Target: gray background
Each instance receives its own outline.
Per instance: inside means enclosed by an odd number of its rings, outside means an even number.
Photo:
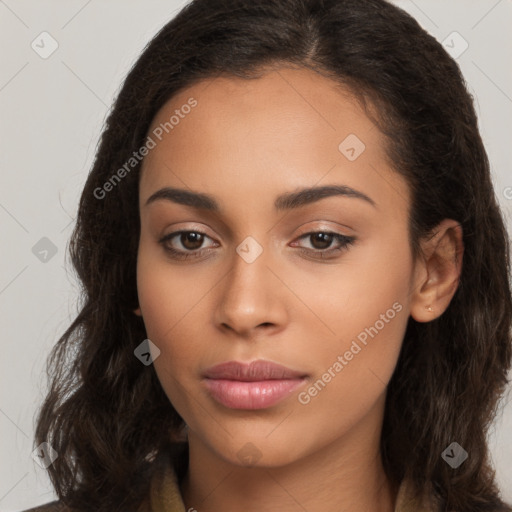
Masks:
[[[44,363],[50,349],[75,316],[77,286],[67,271],[69,262],[66,253],[81,190],[92,161],[105,116],[126,73],[144,46],[156,32],[185,2],[172,1],[80,0],[52,1],[0,0],[0,41],[3,51],[3,63],[0,69],[1,142],[0,161],[0,219],[2,238],[0,269],[0,305],[2,317],[2,342],[0,402],[0,511],[15,511],[56,499],[45,471],[31,458],[35,414],[45,392]],[[454,51],[462,51],[464,42],[452,32],[457,31],[469,46],[457,59],[476,102],[482,135],[490,158],[496,192],[512,233],[512,189],[510,128],[512,119],[512,41],[509,30],[512,23],[512,4],[510,0],[404,0],[395,2],[415,17],[421,25],[440,41],[448,40]],[[512,396],[509,389],[489,439],[498,480],[505,498],[512,502]],[[48,253],[46,263],[31,250],[46,236],[56,248],[56,254]],[[31,47],[32,41],[41,51],[50,49],[50,39],[40,40],[42,31],[48,31],[58,44],[57,50],[45,60]]]

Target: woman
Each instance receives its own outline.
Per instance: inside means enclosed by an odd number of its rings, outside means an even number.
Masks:
[[[55,347],[50,364],[53,386],[41,409],[36,430],[36,446],[46,441],[58,455],[47,469],[60,500],[36,510],[155,511],[367,510],[392,511],[510,511],[497,490],[485,437],[510,369],[512,305],[508,238],[495,196],[472,101],[456,63],[408,14],[383,0],[194,0],[156,35],[131,70],[108,119],[95,162],[84,189],[71,245],[72,260],[83,285],[83,309]]]

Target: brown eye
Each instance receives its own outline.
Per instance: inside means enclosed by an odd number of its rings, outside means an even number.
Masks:
[[[331,233],[321,232],[316,232],[318,233],[313,233],[309,235],[312,245],[314,249],[323,250],[329,248],[335,236]]]
[[[349,246],[355,242],[356,238],[351,236],[347,236],[332,232],[316,231],[318,232],[310,232],[303,235],[298,239],[301,240],[306,239],[311,247],[299,246],[299,250],[307,256],[319,259],[330,259],[334,258],[342,252],[348,250]],[[334,240],[337,242],[337,246],[330,248]],[[297,242],[293,242],[292,246],[298,246]]]
[[[204,239],[204,234],[197,232],[183,232],[180,236],[180,241],[183,247],[188,250],[196,250],[200,248],[202,244]]]
[[[204,233],[196,231],[176,231],[165,236],[158,242],[163,246],[165,251],[173,258],[178,259],[191,259],[199,257],[210,250],[208,247],[202,248],[205,238],[210,238]]]

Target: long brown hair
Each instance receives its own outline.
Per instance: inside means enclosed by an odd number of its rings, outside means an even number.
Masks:
[[[491,181],[488,159],[479,132],[473,103],[457,64],[434,38],[427,34],[410,15],[383,0],[192,0],[154,37],[130,71],[108,116],[94,162],[83,191],[69,250],[81,287],[79,314],[55,345],[48,360],[49,391],[38,414],[35,445],[48,441],[59,456],[47,470],[60,500],[77,510],[116,511],[135,510],[148,493],[148,481],[160,468],[157,455],[171,450],[171,438],[184,424],[163,391],[152,365],[144,366],[134,355],[134,349],[147,337],[142,319],[132,313],[137,306],[136,263],[140,226],[138,207],[139,162],[106,195],[97,192],[144,145],[151,121],[163,104],[179,91],[202,79],[223,75],[255,79],[270,67],[284,64],[307,67],[349,88],[374,115],[388,142],[387,152],[395,170],[405,178],[411,189],[410,244],[415,256],[420,256],[420,241],[444,218],[456,219],[463,227],[464,258],[459,286],[446,312],[431,322],[419,323],[410,317],[398,363],[389,385],[381,442],[385,471],[394,483],[409,478],[420,495],[430,486],[441,501],[443,511],[512,511],[500,499],[489,457],[485,435],[497,411],[498,400],[505,389],[512,356],[511,324],[512,318],[509,241]],[[440,455],[453,440],[460,444],[470,457],[454,470]]]

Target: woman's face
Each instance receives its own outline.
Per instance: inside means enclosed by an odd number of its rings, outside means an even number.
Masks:
[[[395,367],[410,311],[414,267],[408,239],[409,190],[405,183],[386,161],[383,138],[352,97],[325,78],[305,69],[282,68],[255,80],[220,78],[200,82],[176,95],[158,112],[149,132],[152,142],[143,164],[140,186],[141,235],[138,255],[137,280],[140,307],[149,339],[161,350],[153,365],[167,396],[197,439],[220,457],[235,464],[283,465],[312,453],[345,436],[372,415],[378,420],[383,411],[386,387]],[[206,370],[224,361],[247,363],[257,360],[272,361],[296,372],[295,377],[269,382],[269,376],[251,375],[264,383],[204,378]],[[182,194],[163,194],[148,203],[148,199],[163,188],[183,190]],[[353,193],[314,192],[321,186]],[[160,244],[161,239],[179,230],[189,233],[170,237]],[[196,193],[209,195],[210,201],[194,199]]]

